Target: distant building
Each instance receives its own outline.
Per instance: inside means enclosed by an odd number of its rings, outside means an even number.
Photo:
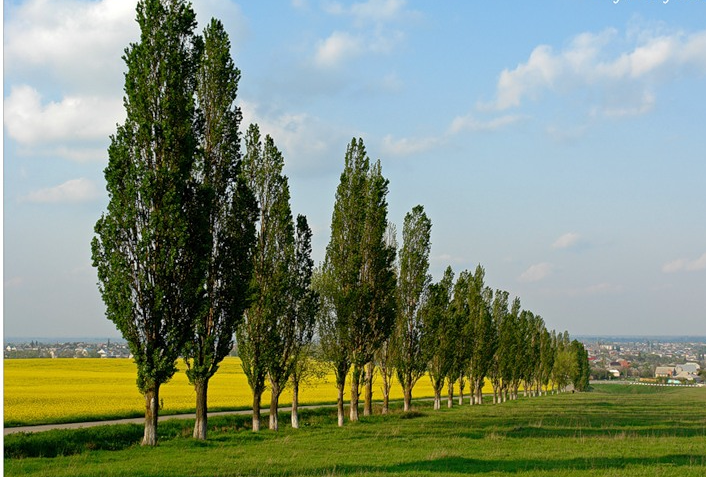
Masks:
[[[675,367],[657,367],[655,371],[655,376],[656,378],[663,377],[670,378],[674,376],[675,376]]]

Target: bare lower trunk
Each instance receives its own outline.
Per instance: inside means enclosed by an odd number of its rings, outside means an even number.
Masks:
[[[145,423],[143,440],[141,444],[144,446],[157,446],[157,429],[159,406],[159,386],[158,382],[155,386],[144,393],[145,401]]]
[[[338,427],[342,427],[344,423],[344,392],[345,382],[341,383],[337,383],[338,393],[337,403],[338,419]]]
[[[447,378],[448,390],[447,408],[452,408],[453,406],[454,394],[454,383],[452,379]]]
[[[412,388],[411,384],[410,386],[405,386],[404,391],[404,411],[407,412],[411,410]]]
[[[207,401],[208,379],[203,379],[205,380],[195,382],[194,386],[196,395],[196,418],[193,432],[193,436],[195,439],[206,440],[207,436],[207,422],[208,416]]]
[[[459,405],[463,405],[464,396],[465,380],[463,376],[462,375],[459,379],[459,397],[458,401]]]
[[[382,414],[389,414],[389,399],[391,387],[389,380],[390,379],[384,378],[383,387],[382,392],[383,390],[383,395]]]
[[[281,389],[279,385],[271,381],[271,398],[270,402],[269,423],[269,429],[271,430],[278,431],[278,406],[279,398],[281,393]]]
[[[295,381],[294,380],[292,388],[291,422],[292,428],[297,429],[299,428],[298,405],[299,382]]]
[[[373,383],[374,367],[374,363],[371,362],[365,365],[365,379],[364,402],[364,416],[371,416],[373,413],[373,407],[372,403],[373,395]]]
[[[440,410],[441,406],[441,390],[439,387],[435,387],[434,392],[435,392],[434,399],[434,410]]]
[[[354,365],[352,374],[351,385],[350,410],[350,421],[358,421],[359,386],[360,379],[360,375],[361,371],[358,365]]]
[[[252,425],[253,432],[260,432],[261,415],[260,411],[261,401],[261,392],[254,392],[253,395]]]

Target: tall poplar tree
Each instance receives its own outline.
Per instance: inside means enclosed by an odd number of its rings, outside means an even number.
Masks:
[[[279,398],[302,355],[302,351],[309,345],[313,337],[315,320],[318,304],[317,293],[310,287],[313,270],[313,261],[311,257],[311,240],[312,234],[305,216],[299,214],[296,225],[296,238],[281,241],[287,246],[292,243],[289,277],[282,277],[288,283],[286,291],[287,304],[282,314],[278,315],[268,336],[267,371],[271,394],[269,424],[270,430],[278,430],[278,414]]]
[[[289,202],[290,195],[286,176],[282,174],[284,159],[268,134],[262,142],[258,125],[252,124],[246,134],[246,152],[243,162],[243,173],[258,202],[260,209],[256,231],[257,235],[251,286],[254,291],[253,302],[245,312],[243,320],[236,330],[237,346],[243,369],[253,393],[253,431],[260,431],[260,412],[261,396],[265,389],[265,381],[273,363],[279,358],[278,354],[283,352],[280,331],[291,322],[291,302],[289,298],[294,260],[294,229]]]
[[[233,347],[233,336],[245,309],[249,304],[249,296],[257,205],[252,193],[241,176],[241,161],[239,129],[241,114],[235,103],[240,72],[235,67],[230,54],[230,42],[221,22],[213,19],[204,32],[204,47],[197,73],[196,93],[200,142],[200,159],[197,163],[195,176],[199,179],[200,200],[206,223],[197,230],[204,235],[201,243],[207,258],[203,303],[197,314],[191,339],[187,341],[184,355],[188,378],[196,392],[196,418],[194,430],[194,438],[205,439],[207,432],[207,395],[209,380],[217,371],[220,363]]]
[[[425,328],[420,312],[424,305],[431,277],[428,273],[429,264],[431,224],[421,205],[417,205],[404,218],[402,246],[399,254],[400,272],[397,291],[398,313],[395,335],[395,345],[397,349],[396,372],[404,394],[404,411],[410,411],[413,387],[426,370],[427,360],[426,351],[423,347]]]
[[[393,266],[395,253],[384,240],[387,227],[387,202],[388,182],[382,175],[379,161],[371,166],[362,139],[353,139],[347,149],[344,167],[337,190],[331,226],[331,235],[323,268],[325,292],[331,303],[333,315],[327,315],[324,330],[328,334],[324,340],[331,345],[322,346],[334,366],[339,397],[339,426],[343,423],[343,393],[348,372],[352,364],[350,416],[352,420],[358,420],[358,409],[359,385],[362,381],[364,366],[373,360],[375,350],[380,347],[391,331],[394,321],[394,301],[390,298],[395,283]],[[344,350],[340,347],[344,345],[348,359],[341,359]]]
[[[96,223],[92,249],[93,264],[97,269],[100,291],[106,306],[106,316],[114,323],[128,343],[137,365],[137,385],[145,400],[145,425],[142,445],[156,445],[160,387],[176,373],[176,362],[191,334],[193,320],[201,303],[205,262],[200,234],[194,230],[194,220],[203,225],[203,216],[195,203],[194,168],[198,142],[193,127],[195,119],[194,89],[196,72],[202,41],[194,33],[196,18],[190,4],[179,0],[144,0],[137,3],[136,16],[141,32],[140,42],[129,45],[123,58],[126,64],[124,105],[127,113],[125,121],[111,138],[108,166],[105,171],[109,200],[107,211]]]
[[[422,311],[425,332],[423,342],[423,347],[428,350],[428,358],[427,369],[434,392],[434,409],[438,410],[441,406],[441,393],[446,379],[452,369],[454,362],[454,355],[456,351],[455,336],[455,329],[450,306],[452,297],[454,274],[450,266],[445,271],[443,278],[437,283],[429,285],[429,297]]]

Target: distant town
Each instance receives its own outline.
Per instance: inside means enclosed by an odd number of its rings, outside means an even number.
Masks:
[[[588,351],[591,368],[591,379],[598,380],[630,379],[654,382],[693,384],[703,383],[706,376],[706,337],[686,337],[578,337]],[[132,358],[129,348],[125,341],[118,339],[74,339],[63,340],[31,339],[6,340],[4,344],[4,359],[34,358]]]
[[[698,384],[704,382],[706,367],[706,337],[688,337],[625,337],[621,338],[609,337],[579,337],[588,352],[592,379],[596,380],[617,379],[633,379],[645,382],[676,384]]]

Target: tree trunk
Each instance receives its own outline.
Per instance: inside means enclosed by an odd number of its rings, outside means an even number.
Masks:
[[[144,446],[157,446],[157,428],[159,408],[159,390],[160,384],[156,383],[153,387],[144,393],[145,401],[145,423],[143,440],[141,444]]]
[[[454,383],[452,379],[447,378],[448,390],[447,408],[452,408],[453,406],[454,394]]]
[[[261,397],[262,392],[257,392],[253,391],[253,401],[252,424],[252,428],[253,432],[260,432],[260,423],[261,419],[260,415]]]
[[[373,361],[365,365],[365,379],[364,402],[364,416],[371,416],[373,413],[373,405],[372,401],[373,397],[373,385],[374,365]]]
[[[292,392],[291,418],[292,428],[297,429],[299,428],[298,407],[298,402],[299,384],[297,380],[293,381]]]
[[[483,385],[481,384],[479,384],[477,391],[477,403],[478,405],[482,405],[483,403]]]
[[[441,399],[441,390],[438,386],[434,386],[434,394],[435,392],[434,399],[434,410],[440,410],[441,404],[440,405]]]
[[[352,374],[351,383],[350,411],[350,421],[358,421],[359,386],[361,372],[358,365],[354,365]]]
[[[271,398],[270,402],[269,423],[269,429],[271,430],[278,431],[278,403],[281,392],[280,386],[277,384],[271,381]]]
[[[412,386],[410,385],[405,385],[404,390],[404,411],[407,412],[411,410],[412,390]]]
[[[208,420],[207,395],[209,381],[207,378],[201,381],[196,381],[194,385],[196,396],[196,418],[193,432],[193,436],[195,439],[206,440],[207,436],[207,418]]]
[[[338,391],[337,405],[338,417],[338,426],[341,427],[344,425],[344,392],[345,382],[341,383],[337,383]]]
[[[383,397],[382,414],[389,414],[389,398],[390,394],[391,386],[388,379],[384,377],[383,386]]]
[[[463,405],[464,396],[465,380],[463,376],[462,375],[459,379],[459,399],[458,401],[459,405]]]

